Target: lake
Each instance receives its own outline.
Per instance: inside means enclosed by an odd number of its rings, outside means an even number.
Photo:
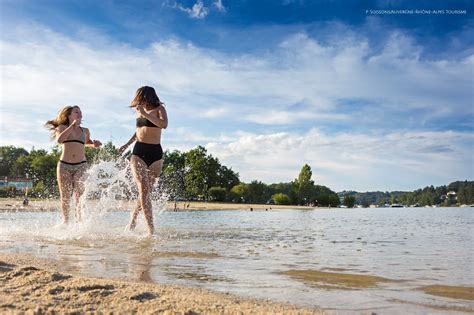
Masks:
[[[430,286],[474,287],[474,259],[473,242],[474,208],[378,208],[374,209],[330,209],[249,211],[245,210],[225,211],[213,211],[161,212],[155,216],[157,235],[153,238],[145,237],[146,229],[142,213],[136,232],[124,231],[130,213],[122,211],[108,211],[89,216],[84,222],[64,226],[60,224],[62,218],[60,212],[0,212],[0,253],[21,253],[60,261],[63,270],[93,277],[118,278],[207,288],[218,291],[311,307],[320,307],[339,314],[376,312],[387,313],[421,313],[472,312],[474,308],[473,300],[433,295],[419,288]],[[472,298],[472,290],[466,294]]]

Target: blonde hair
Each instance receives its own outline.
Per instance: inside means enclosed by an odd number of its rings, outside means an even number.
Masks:
[[[152,109],[159,107],[161,105],[165,105],[160,100],[155,91],[153,87],[145,86],[143,86],[136,91],[135,96],[131,103],[131,107],[136,107],[137,105],[141,105],[145,107],[145,108],[149,110]]]
[[[59,111],[56,117],[52,120],[47,121],[44,126],[46,128],[50,130],[52,134],[51,137],[54,138],[55,130],[59,125],[69,125],[69,120],[68,116],[71,115],[72,112],[74,108],[79,108],[79,106],[70,106],[66,105]]]

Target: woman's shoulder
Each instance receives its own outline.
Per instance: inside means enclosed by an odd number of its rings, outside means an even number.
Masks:
[[[148,112],[146,113],[151,114],[155,114],[159,112],[161,110],[162,106],[157,106],[159,107],[154,108]]]
[[[156,109],[158,113],[159,112],[161,111],[162,112],[166,112],[166,110],[165,106],[161,105]]]
[[[54,129],[57,131],[62,131],[66,129],[67,127],[67,125],[61,124],[59,125]]]

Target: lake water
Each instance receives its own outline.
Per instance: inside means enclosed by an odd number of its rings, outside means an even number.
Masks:
[[[429,295],[417,289],[427,285],[474,286],[474,257],[473,244],[474,208],[380,208],[376,209],[317,209],[313,210],[221,211],[162,212],[155,216],[157,234],[156,238],[148,238],[142,213],[136,232],[124,232],[130,213],[122,211],[104,211],[80,224],[72,224],[66,227],[59,224],[62,219],[59,212],[0,212],[0,252],[29,254],[42,258],[52,258],[61,262],[62,270],[95,277],[121,278],[199,287],[246,296],[262,298],[309,307],[321,307],[339,314],[350,313],[452,313],[474,311],[473,301]],[[374,288],[345,288],[328,286],[323,283],[292,277],[288,271],[304,270],[383,277],[394,281],[378,283]]]

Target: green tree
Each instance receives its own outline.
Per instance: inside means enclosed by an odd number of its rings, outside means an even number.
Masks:
[[[287,205],[291,204],[291,200],[289,196],[285,194],[281,193],[276,193],[278,194],[274,194],[271,198],[275,204],[282,205]]]
[[[206,159],[207,153],[206,149],[200,146],[195,149],[188,151],[185,155],[185,167],[186,173],[185,171],[186,194],[191,197],[204,197],[206,194],[209,187],[209,178],[208,176],[209,166]]]
[[[209,190],[209,198],[211,201],[215,201],[222,202],[226,200],[227,191],[225,188],[221,187],[211,187]]]
[[[271,197],[270,189],[269,189],[267,185],[260,181],[255,180],[253,181],[247,185],[248,187],[248,193],[246,198],[246,202],[251,203],[266,203]]]
[[[297,194],[298,203],[306,204],[310,202],[312,195],[314,185],[314,181],[311,180],[312,174],[311,167],[307,164],[305,164],[302,168],[299,174],[297,181],[297,188],[296,196]]]
[[[174,199],[178,197],[186,198],[185,181],[185,161],[186,159],[185,154],[177,150],[170,152],[165,150],[164,157],[164,162],[162,174],[162,177],[168,190],[171,199]]]
[[[34,181],[35,186],[44,186],[43,196],[57,195],[58,194],[56,178],[56,170],[57,164],[59,160],[59,156],[58,152],[53,152],[48,154],[46,150],[32,150],[29,154],[33,157],[31,161],[31,176]]]
[[[12,167],[15,162],[19,157],[28,155],[28,153],[25,149],[12,146],[4,146],[0,147],[0,176],[11,176],[11,173]]]
[[[229,191],[236,185],[240,182],[238,173],[235,173],[232,169],[227,167],[223,165],[219,165],[218,176],[218,184],[223,187],[225,187],[227,191]]]
[[[97,148],[87,147],[85,148],[85,152],[86,160],[90,163],[97,163],[101,161],[112,161],[117,159],[120,155],[117,148],[115,147],[111,141],[108,141],[108,142],[102,145],[101,147]]]
[[[247,202],[247,200],[245,199],[248,195],[248,185],[244,183],[239,183],[239,184],[232,187],[231,192],[233,196],[233,201],[236,202]]]
[[[239,183],[238,174],[220,163],[218,159],[212,156],[207,154],[207,150],[203,146],[200,146],[185,153],[184,179],[185,183],[185,189],[187,197],[196,197],[208,199],[208,194],[209,188],[214,186],[223,187],[229,190],[234,186]]]
[[[311,203],[314,203],[315,205],[322,206],[328,206],[335,207],[339,205],[339,196],[333,191],[327,187],[322,185],[314,185],[311,201]]]
[[[11,167],[10,175],[16,177],[24,177],[28,176],[28,178],[31,174],[31,164],[33,157],[33,156],[29,154],[27,155],[23,155],[17,158],[16,160]]]
[[[457,201],[460,204],[473,204],[474,202],[474,182],[472,181],[466,181],[462,182],[457,182]],[[449,186],[454,186],[452,182]]]
[[[354,207],[355,203],[355,197],[350,195],[346,195],[344,198],[343,204],[347,207],[350,208]]]

